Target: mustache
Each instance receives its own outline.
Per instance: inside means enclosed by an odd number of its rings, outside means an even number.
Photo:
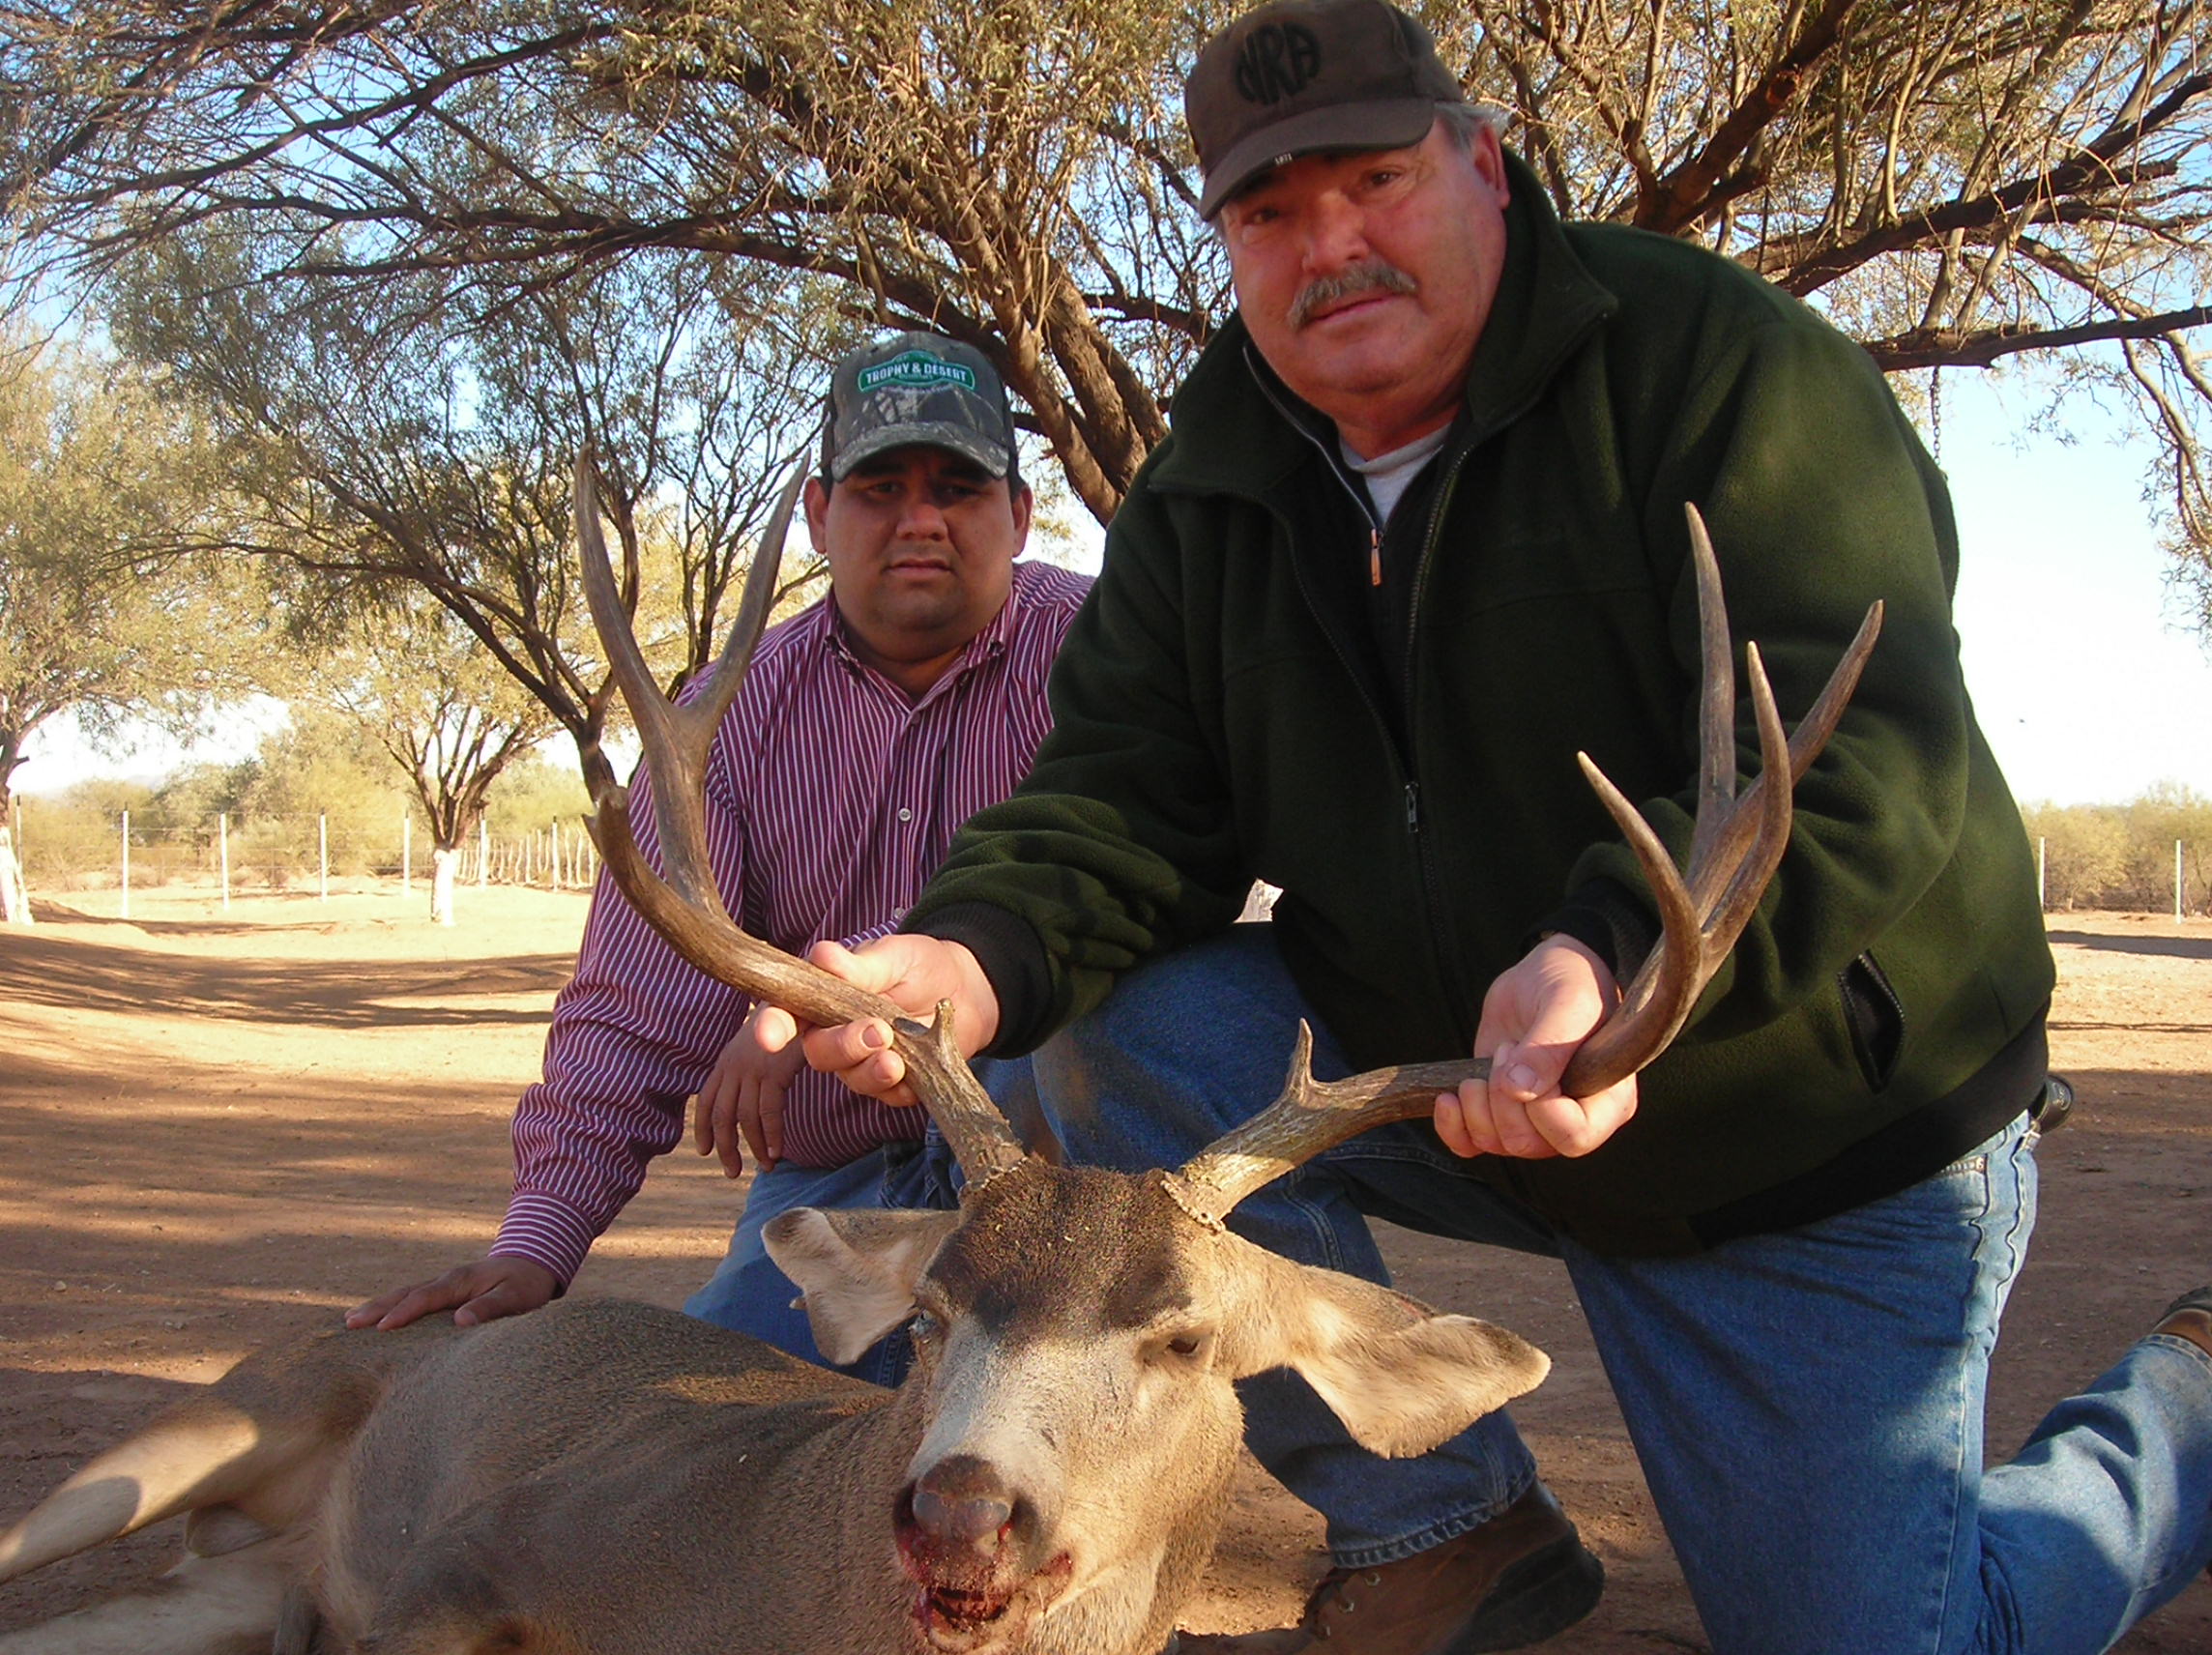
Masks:
[[[1365,293],[1377,291],[1399,295],[1412,295],[1417,291],[1417,282],[1409,275],[1382,259],[1373,258],[1348,268],[1342,272],[1311,281],[1294,297],[1286,316],[1294,331],[1304,329],[1318,309]]]

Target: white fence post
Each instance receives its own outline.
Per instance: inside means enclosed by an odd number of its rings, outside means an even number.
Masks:
[[[488,884],[489,846],[488,841],[488,821],[480,817],[480,831],[478,884],[481,889]]]
[[[402,824],[402,896],[411,895],[411,811],[403,811]]]
[[[230,874],[228,849],[227,812],[218,814],[218,856],[221,908],[226,914],[230,905]]]
[[[130,817],[127,809],[122,812],[121,823],[121,869],[120,891],[120,916],[126,919],[130,918]]]
[[[2037,871],[2039,910],[2048,913],[2047,892],[2047,837],[2039,836],[2037,842]]]
[[[327,903],[328,895],[328,871],[329,867],[328,845],[327,813],[318,813],[319,860],[318,900]]]
[[[2183,841],[2176,839],[2174,846],[2174,919],[2179,922],[2184,916],[2184,865]]]

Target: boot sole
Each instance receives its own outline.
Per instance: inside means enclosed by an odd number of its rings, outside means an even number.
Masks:
[[[1595,1607],[1603,1591],[1604,1572],[1601,1562],[1571,1533],[1507,1567],[1479,1607],[1462,1638],[1450,1643],[1447,1655],[1484,1655],[1524,1648],[1548,1640],[1585,1618]]]

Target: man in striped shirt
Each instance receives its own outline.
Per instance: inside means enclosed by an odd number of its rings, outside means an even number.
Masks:
[[[833,375],[821,473],[805,489],[808,535],[830,567],[831,596],[768,632],[711,753],[707,778],[709,847],[726,906],[747,931],[795,955],[825,940],[858,943],[891,931],[967,817],[1013,790],[1049,724],[1044,680],[1090,582],[1045,564],[1018,564],[1033,502],[1020,476],[1004,385],[979,353],[933,335],[905,334],[847,359]],[[537,1308],[567,1288],[594,1241],[641,1186],[649,1161],[679,1141],[687,1097],[699,1093],[696,1144],[737,1176],[749,1145],[756,1176],[727,1259],[686,1309],[820,1361],[790,1284],[765,1257],[758,1235],[767,1219],[791,1206],[954,1205],[950,1155],[917,1111],[888,1107],[804,1066],[797,1044],[771,1054],[756,1041],[748,1000],[682,961],[604,879],[596,892],[574,976],[557,1000],[540,1081],[524,1091],[512,1123],[516,1175],[505,1220],[489,1256],[357,1307],[347,1323],[393,1328],[444,1309],[464,1325]],[[1030,1113],[1027,1059],[986,1067],[985,1084],[1017,1119]],[[648,775],[631,787],[633,828],[649,857],[657,855]],[[896,1378],[897,1352],[880,1348],[849,1371],[886,1381]]]

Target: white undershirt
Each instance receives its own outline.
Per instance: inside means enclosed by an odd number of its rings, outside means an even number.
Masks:
[[[1451,429],[1449,423],[1409,444],[1370,459],[1359,456],[1339,439],[1339,450],[1348,468],[1362,478],[1381,520],[1385,523],[1419,472],[1443,447]]]

